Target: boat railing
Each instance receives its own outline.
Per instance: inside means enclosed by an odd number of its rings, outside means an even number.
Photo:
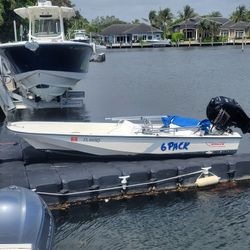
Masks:
[[[188,130],[193,132],[194,134],[202,130],[201,129],[201,128],[197,126],[187,127],[163,127],[165,126],[158,127],[154,127],[154,124],[151,125],[153,126],[148,126],[148,124],[143,124],[142,131],[142,133],[147,134],[153,134],[166,133],[175,135],[178,132],[182,131],[186,131]]]
[[[140,116],[120,117],[115,117],[105,118],[105,120],[116,121],[121,124],[124,121],[141,121],[143,122],[141,131],[138,131],[138,133],[149,134],[169,133],[170,133],[174,135],[178,132],[182,131],[186,131],[188,130],[193,131],[194,134],[200,131],[202,131],[201,127],[197,126],[187,126],[183,127],[179,126],[175,127],[165,126],[159,123],[154,123],[151,121],[161,121],[162,117],[168,117],[163,115],[159,116]]]

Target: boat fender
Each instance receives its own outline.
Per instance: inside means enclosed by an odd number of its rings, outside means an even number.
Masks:
[[[121,180],[122,189],[125,190],[127,189],[127,181],[128,183],[127,179],[131,177],[128,175],[126,176],[119,176],[119,180],[120,178]]]
[[[202,172],[195,182],[196,186],[201,187],[202,187],[218,184],[221,178],[210,172],[208,171],[212,168],[210,167],[204,167],[203,169],[202,167]]]
[[[210,175],[212,176],[205,176],[201,178],[198,178],[195,183],[198,187],[204,187],[217,184],[219,183],[220,177],[219,177],[215,175]]]

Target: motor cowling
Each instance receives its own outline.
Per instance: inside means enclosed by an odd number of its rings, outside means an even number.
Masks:
[[[243,133],[247,133],[250,132],[250,119],[239,104],[239,103],[234,100],[234,99],[222,96],[212,98],[209,103],[206,110],[207,116],[210,121],[217,130],[225,131],[229,129],[233,126],[241,129]]]

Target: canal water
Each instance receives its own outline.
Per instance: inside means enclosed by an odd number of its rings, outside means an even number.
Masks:
[[[64,119],[95,121],[103,121],[104,117],[142,115],[178,115],[202,119],[206,118],[206,107],[211,98],[220,95],[231,97],[238,101],[246,112],[250,115],[250,47],[245,47],[243,52],[240,47],[227,46],[223,47],[136,49],[106,51],[106,63],[91,63],[88,75],[76,88],[85,92],[84,108],[78,109],[59,111],[52,110],[33,113],[23,113],[19,118],[41,120],[45,119],[56,120]],[[142,197],[124,201],[103,202],[72,207],[63,212],[53,211],[57,226],[54,249],[76,249],[101,250],[136,249],[140,250],[153,249],[250,249],[250,185],[243,187],[236,187],[227,189],[171,194],[166,194],[156,197]],[[241,153],[250,153],[250,135],[244,135],[239,151]]]
[[[94,63],[90,65],[89,73],[77,88],[85,91],[86,96],[84,109],[68,113],[83,120],[101,121],[106,117],[140,115],[173,114],[203,119],[206,115],[206,106],[211,98],[220,95],[232,97],[238,101],[246,112],[250,115],[250,47],[246,47],[242,53],[241,47],[180,48],[114,50],[106,52],[107,62],[100,64]],[[54,249],[87,249],[91,250],[104,249],[136,249],[140,250],[151,249],[250,249],[250,184],[246,187],[236,187],[227,189],[162,195],[157,197],[144,197],[123,201],[102,202],[93,204],[72,207],[64,212],[54,212],[57,228]],[[243,153],[250,152],[250,135],[244,135],[239,152]]]

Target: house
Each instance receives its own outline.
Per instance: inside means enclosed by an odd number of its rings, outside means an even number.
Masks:
[[[250,37],[250,22],[239,21],[239,22],[234,23],[234,22],[229,20],[229,21],[222,25],[220,29],[220,36],[224,37],[228,37],[228,40],[240,39]]]
[[[205,20],[212,23],[216,23],[220,26],[221,26],[229,21],[227,18],[219,17],[202,17],[198,16],[198,17],[191,18],[184,21],[174,26],[173,29],[174,32],[181,32],[183,33],[186,40],[190,39],[193,40],[199,40],[200,33],[199,30],[199,26],[202,20]]]
[[[142,40],[152,40],[157,39],[157,40],[161,39],[163,33],[164,32],[159,29],[153,27],[144,23],[139,23],[141,24],[115,24],[110,26],[103,30],[100,34],[104,43],[127,43],[138,42]]]

